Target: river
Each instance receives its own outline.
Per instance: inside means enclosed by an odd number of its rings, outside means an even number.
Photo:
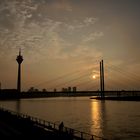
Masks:
[[[103,137],[110,140],[140,140],[140,102],[132,101],[111,101],[107,100],[105,101],[101,101],[93,99],[91,99],[88,97],[52,97],[50,98],[46,98],[26,99],[22,99],[19,101],[0,101],[0,106],[4,108],[23,113],[49,121],[58,124],[62,121],[63,121],[65,126],[68,127],[93,134],[99,136]]]

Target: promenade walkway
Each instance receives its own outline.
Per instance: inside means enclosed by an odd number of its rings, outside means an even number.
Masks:
[[[19,138],[34,138],[48,139],[66,139],[71,140],[71,139],[68,135],[66,138],[66,136],[59,133],[56,133],[52,131],[48,130],[46,130],[42,127],[41,127],[30,120],[30,118],[24,118],[21,116],[15,115],[9,111],[3,110],[0,109],[0,134],[1,138]]]
[[[83,132],[73,129],[67,127],[63,127],[63,129],[61,130],[59,130],[59,125],[34,117],[20,113],[15,112],[1,108],[0,109],[0,136],[6,138],[8,137],[13,138],[17,137],[22,138],[31,138],[53,140],[59,140],[57,139],[66,140],[97,140],[95,139],[101,140],[101,139],[103,140],[103,138],[93,135]]]

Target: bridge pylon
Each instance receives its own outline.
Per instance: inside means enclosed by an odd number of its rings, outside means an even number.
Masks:
[[[103,98],[104,98],[105,94],[104,93],[104,64],[102,59],[100,62],[100,97]]]

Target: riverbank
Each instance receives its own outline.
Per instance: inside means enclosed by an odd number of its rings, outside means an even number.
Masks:
[[[45,128],[37,123],[33,122],[30,117],[25,117],[17,114],[13,114],[13,113],[6,110],[0,109],[0,136],[3,138],[8,138],[8,137],[12,138],[16,137],[23,138],[31,138],[46,139],[50,140],[55,139],[60,139],[64,140],[66,139],[71,140],[74,138],[69,135],[63,132],[58,131],[54,129],[49,129]]]
[[[100,137],[83,132],[69,128],[64,126],[60,129],[60,125],[43,120],[38,118],[15,112],[1,108],[0,109],[0,136],[2,136],[4,138],[9,138],[7,137],[13,138],[17,137],[22,138],[32,138],[52,140],[53,139],[58,140],[56,139],[67,140],[83,140],[88,139],[92,140],[95,138],[102,139],[104,138]]]
[[[140,96],[107,96],[100,98],[102,97],[96,97],[98,96],[94,97],[90,97],[90,99],[103,100],[111,100],[124,101],[140,101]]]

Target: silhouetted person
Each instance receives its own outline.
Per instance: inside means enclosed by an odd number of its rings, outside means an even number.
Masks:
[[[63,131],[64,123],[62,121],[59,126],[59,130],[62,131]]]

